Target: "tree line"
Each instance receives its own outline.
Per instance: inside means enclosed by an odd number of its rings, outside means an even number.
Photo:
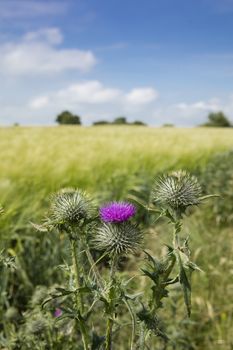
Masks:
[[[200,126],[211,127],[231,127],[233,126],[228,117],[221,111],[217,112],[208,113],[207,120],[204,124],[198,125]],[[69,111],[63,111],[63,112],[58,115],[57,114],[56,121],[57,123],[63,125],[80,125],[82,124],[80,116],[74,114]],[[116,118],[112,121],[102,120],[100,120],[93,122],[93,126],[104,125],[133,125],[146,126],[147,124],[139,120],[136,120],[132,122],[128,122],[126,117],[122,116]],[[173,126],[175,125],[169,124],[164,124],[163,126]]]
[[[77,115],[75,115],[68,111],[63,111],[63,112],[59,114],[56,118],[56,122],[59,124],[68,125],[81,125],[81,117]],[[112,122],[110,121],[105,120],[101,120],[93,122],[93,125],[97,126],[98,125],[110,125],[108,124],[115,125],[147,125],[143,122],[138,120],[136,120],[133,122],[128,122],[126,117],[122,116],[115,118]]]

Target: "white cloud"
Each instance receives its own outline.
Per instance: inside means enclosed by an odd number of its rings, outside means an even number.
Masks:
[[[40,16],[51,15],[63,14],[67,7],[67,3],[60,1],[44,1],[38,0],[34,1],[30,0],[1,0],[0,5],[0,18],[5,20],[14,19],[21,19],[32,18]]]
[[[37,98],[36,98],[32,100],[29,104],[30,108],[35,109],[40,109],[46,107],[49,103],[49,97],[47,96],[42,96]]]
[[[62,35],[58,28],[47,28],[34,32],[28,32],[18,43],[7,43],[0,46],[0,73],[11,75],[37,75],[43,73],[58,73],[65,70],[71,70],[69,69],[78,70],[84,72],[90,70],[96,63],[96,59],[94,55],[91,51],[87,51],[76,49],[66,49],[57,47],[62,41]]]
[[[189,104],[184,102],[176,104],[175,107],[179,109],[180,110],[190,113],[194,112],[195,111],[216,111],[222,108],[220,104],[220,103],[219,99],[215,98],[214,98],[207,101],[199,101],[192,103]]]
[[[129,92],[126,96],[126,99],[129,103],[138,105],[143,104],[147,104],[151,102],[152,102],[158,98],[158,92],[154,89],[150,87],[146,87],[144,88],[135,88]]]
[[[212,112],[223,111],[231,121],[233,118],[233,95],[231,95],[221,99],[215,97],[207,100],[202,100],[191,103],[182,102],[177,104],[168,106],[166,113],[163,111],[164,115],[166,115],[171,118],[167,121],[171,122],[175,121],[179,125],[188,125],[186,126],[194,125],[198,125],[204,123],[207,119],[208,114]]]
[[[74,84],[66,88],[61,90],[54,94],[54,97],[60,99],[64,101],[69,101],[73,103],[96,104],[103,103],[107,103],[116,100],[120,96],[121,92],[120,90],[112,88],[107,88],[102,85],[99,81],[87,81],[80,83]]]
[[[109,105],[113,106],[117,105],[122,110],[126,110],[133,105],[145,105],[150,103],[156,99],[158,95],[157,91],[152,88],[133,89],[127,93],[120,89],[110,87],[106,87],[99,81],[94,80],[92,81],[86,81],[77,83],[55,92],[50,93],[46,96],[40,96],[33,99],[29,102],[29,108],[36,109],[43,108],[49,105],[52,106],[59,106],[102,105]]]
[[[46,42],[49,44],[54,45],[61,44],[63,41],[63,36],[59,28],[53,27],[49,27],[51,28],[44,28],[40,29],[37,31],[28,32],[24,35],[23,40],[23,41],[30,42]]]

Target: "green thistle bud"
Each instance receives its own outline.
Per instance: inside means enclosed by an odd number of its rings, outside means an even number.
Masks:
[[[171,174],[160,177],[155,183],[154,187],[152,191],[152,202],[166,208],[167,207],[172,209],[179,213],[184,213],[188,206],[198,205],[202,199],[200,199],[201,193],[201,187],[198,182],[196,178],[185,171],[181,171],[173,172]]]
[[[90,219],[92,217],[94,209],[92,202],[85,192],[80,190],[70,189],[64,189],[56,194],[52,197],[51,210],[50,209],[51,214],[51,218],[55,225],[62,225],[66,224],[71,225],[79,225],[83,223],[83,221]]]
[[[27,326],[27,330],[29,334],[40,335],[41,333],[46,331],[48,327],[48,324],[46,320],[40,315],[38,317],[32,320],[28,320]]]
[[[115,224],[109,224],[105,223],[98,229],[97,234],[94,241],[96,249],[100,250],[104,250],[111,255],[117,255],[131,253],[137,250],[140,246],[143,236],[140,230],[136,226],[131,224],[127,222]]]
[[[10,322],[18,319],[19,315],[17,308],[16,308],[12,306],[13,307],[9,307],[6,311],[5,313],[5,317],[9,322],[10,320]]]

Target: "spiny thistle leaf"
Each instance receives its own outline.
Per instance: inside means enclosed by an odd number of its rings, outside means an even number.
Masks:
[[[175,259],[174,254],[169,251],[168,252],[165,258],[160,261],[152,256],[147,252],[145,251],[148,261],[145,268],[141,269],[145,276],[149,277],[153,282],[153,284],[151,288],[152,292],[152,297],[150,301],[150,306],[157,309],[163,307],[162,300],[163,298],[168,296],[168,292],[166,288],[168,284],[176,283],[178,279],[170,279],[169,276],[172,271],[174,265]]]
[[[152,331],[155,335],[160,337],[167,341],[169,340],[168,336],[161,330],[160,323],[159,319],[154,315],[152,315],[150,311],[143,306],[143,307],[137,314],[138,319],[145,324],[146,327],[148,331]]]
[[[188,257],[184,254],[180,252],[176,251],[179,268],[179,280],[181,285],[183,289],[184,300],[187,310],[188,315],[190,318],[191,312],[191,275],[193,271],[193,269],[189,267],[188,263],[189,261]]]

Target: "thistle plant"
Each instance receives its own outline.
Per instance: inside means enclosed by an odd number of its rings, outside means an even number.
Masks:
[[[44,231],[56,230],[65,235],[70,244],[71,258],[71,265],[67,262],[63,267],[67,280],[68,285],[56,287],[42,303],[44,308],[48,303],[53,303],[52,315],[58,320],[73,320],[73,335],[78,342],[81,334],[83,350],[109,350],[114,349],[114,334],[120,329],[122,309],[127,310],[131,325],[130,350],[145,350],[148,346],[148,342],[152,334],[162,339],[165,343],[169,341],[169,337],[163,328],[158,312],[164,305],[164,299],[169,296],[169,287],[174,284],[181,286],[188,317],[191,313],[191,275],[194,270],[200,270],[196,264],[190,260],[190,251],[187,237],[182,238],[183,219],[189,207],[201,204],[203,200],[211,196],[201,196],[201,188],[197,179],[184,171],[176,171],[156,179],[151,192],[150,203],[143,203],[135,201],[135,205],[130,202],[111,202],[101,206],[98,213],[93,201],[86,193],[78,189],[69,189],[63,190],[52,196],[51,205],[48,216],[42,225],[33,225],[38,229]],[[166,245],[167,253],[160,259],[154,257],[143,247],[144,241],[144,233],[140,222],[136,222],[136,213],[138,204],[152,215],[156,215],[156,220],[164,217],[173,228],[173,239]],[[144,256],[146,262],[141,269],[141,273],[148,278],[150,287],[131,295],[128,290],[133,276],[125,280],[117,270],[122,257],[140,252],[139,257]],[[100,335],[95,330],[96,317],[103,308],[106,328],[103,335],[103,322],[97,326]],[[31,300],[35,304],[44,295],[45,289],[39,288]],[[108,257],[108,269],[99,269],[99,262]],[[100,257],[94,259],[93,252],[99,251]]]
[[[152,281],[151,294],[146,306],[144,305],[137,315],[142,324],[140,338],[140,349],[144,349],[147,336],[152,332],[156,335],[162,337],[166,343],[169,337],[160,329],[160,324],[157,312],[163,305],[163,299],[169,295],[168,289],[171,284],[181,284],[188,317],[191,313],[191,277],[193,270],[201,270],[195,263],[190,260],[190,251],[188,241],[188,237],[182,240],[180,236],[183,224],[183,219],[189,207],[199,205],[203,201],[212,196],[201,196],[202,191],[197,179],[186,172],[182,171],[173,172],[156,179],[151,192],[151,204],[154,206],[145,206],[150,213],[156,213],[159,219],[163,217],[169,220],[169,224],[173,225],[173,237],[172,244],[167,244],[167,254],[160,260],[153,257],[146,251],[147,264],[142,270],[145,275]]]
[[[100,216],[103,222],[102,224],[98,229],[94,242],[95,248],[103,251],[105,255],[109,255],[110,259],[110,267],[109,282],[106,286],[104,293],[105,307],[105,311],[108,316],[106,329],[105,350],[112,350],[112,336],[114,320],[114,316],[117,312],[117,307],[123,302],[125,303],[131,313],[131,310],[124,290],[121,281],[117,280],[115,276],[118,262],[121,256],[130,253],[132,253],[139,249],[143,237],[141,231],[133,224],[127,221],[135,215],[136,209],[132,204],[125,202],[113,202],[103,206],[100,210]],[[131,350],[133,346],[133,341],[134,333],[131,340]],[[133,333],[134,331],[134,324],[133,326]]]
[[[85,350],[89,349],[89,337],[87,325],[84,321],[86,316],[86,307],[83,295],[88,289],[88,282],[84,275],[83,260],[82,253],[85,252],[90,264],[92,265],[93,261],[86,243],[88,229],[95,216],[95,207],[92,200],[90,198],[85,192],[69,188],[61,191],[52,196],[49,214],[43,225],[33,225],[40,230],[48,230],[57,229],[60,233],[64,232],[67,236],[69,240],[72,260],[72,265],[69,269],[70,273],[69,282],[71,288],[57,288],[55,293],[51,294],[50,298],[46,300],[46,303],[56,298],[60,298],[69,295],[73,295],[73,302],[74,308],[67,312],[64,317],[68,317],[73,318],[82,337],[83,346]]]

